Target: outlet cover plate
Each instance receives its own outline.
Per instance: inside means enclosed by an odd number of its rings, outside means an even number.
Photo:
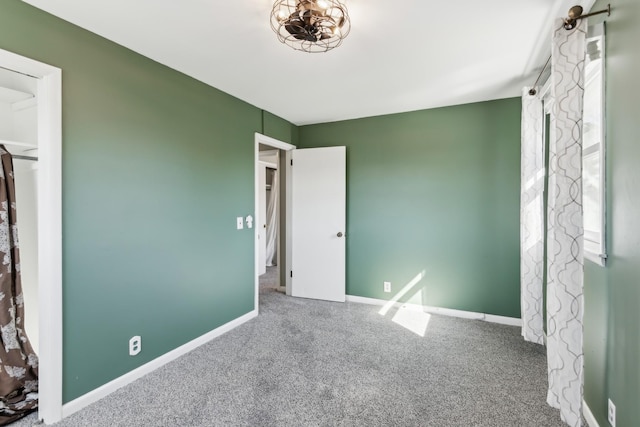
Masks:
[[[616,409],[615,405],[610,398],[609,400],[608,398],[608,420],[611,426],[614,427],[616,426]]]
[[[140,353],[141,349],[141,337],[139,336],[133,336],[129,341],[129,354],[130,356],[134,356]]]

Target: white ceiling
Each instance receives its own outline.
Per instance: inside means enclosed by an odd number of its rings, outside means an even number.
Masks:
[[[432,0],[345,0],[353,24],[351,32],[340,47],[327,53],[312,54],[296,51],[278,42],[270,27],[269,16],[274,0],[22,0],[55,15],[299,125],[371,116],[518,96],[523,86],[532,84],[550,52],[550,31],[556,18],[564,17],[571,6],[581,4],[588,10],[595,0],[465,0],[436,2]]]

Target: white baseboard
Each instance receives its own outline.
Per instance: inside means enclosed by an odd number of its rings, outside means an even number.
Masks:
[[[522,319],[495,315],[459,310],[405,303],[391,302],[393,307],[398,308],[402,308],[421,311],[429,313],[461,318],[486,321],[488,322],[522,327]],[[350,302],[374,305],[385,306],[391,303],[389,301],[378,299],[356,296],[347,295],[346,300]]]
[[[127,385],[204,344],[212,340],[254,318],[258,315],[258,311],[254,310],[223,325],[145,364],[71,401],[63,405],[62,410],[62,419],[103,398],[126,385]]]
[[[586,402],[586,401],[583,400],[582,405],[583,403],[583,415],[589,427],[600,427],[596,419]]]

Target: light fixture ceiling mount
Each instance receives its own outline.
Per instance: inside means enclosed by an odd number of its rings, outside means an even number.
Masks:
[[[271,26],[281,42],[297,50],[313,53],[326,52],[340,45],[350,31],[350,19],[345,5],[340,0],[276,0],[271,13]]]

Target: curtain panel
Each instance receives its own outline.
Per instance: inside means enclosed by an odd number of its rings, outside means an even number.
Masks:
[[[582,202],[582,126],[585,47],[587,20],[583,18],[573,30],[566,31],[560,19],[553,34],[551,67],[552,91],[554,102],[551,118],[552,137],[549,148],[549,175],[547,257],[548,271],[547,296],[547,345],[549,384],[547,400],[550,405],[560,409],[561,419],[571,426],[581,426],[583,387],[583,225]]]
[[[21,282],[19,249],[17,232],[15,187],[12,158],[4,146],[0,145],[0,157],[1,161],[0,174],[0,425],[4,425],[22,417],[38,406],[38,359],[26,335],[24,327],[24,301]]]
[[[529,95],[529,88],[524,88],[522,96],[521,157],[521,208],[520,212],[521,290],[521,306],[522,334],[525,340],[540,344],[544,344],[543,315],[544,221],[543,211],[544,207],[543,198],[545,173],[544,156],[544,141],[543,137],[544,125],[543,104],[538,95]]]
[[[279,187],[278,170],[273,170],[272,181],[270,195],[270,197],[267,208],[266,237],[266,266],[275,266],[277,262],[277,245],[278,223],[278,217]]]

